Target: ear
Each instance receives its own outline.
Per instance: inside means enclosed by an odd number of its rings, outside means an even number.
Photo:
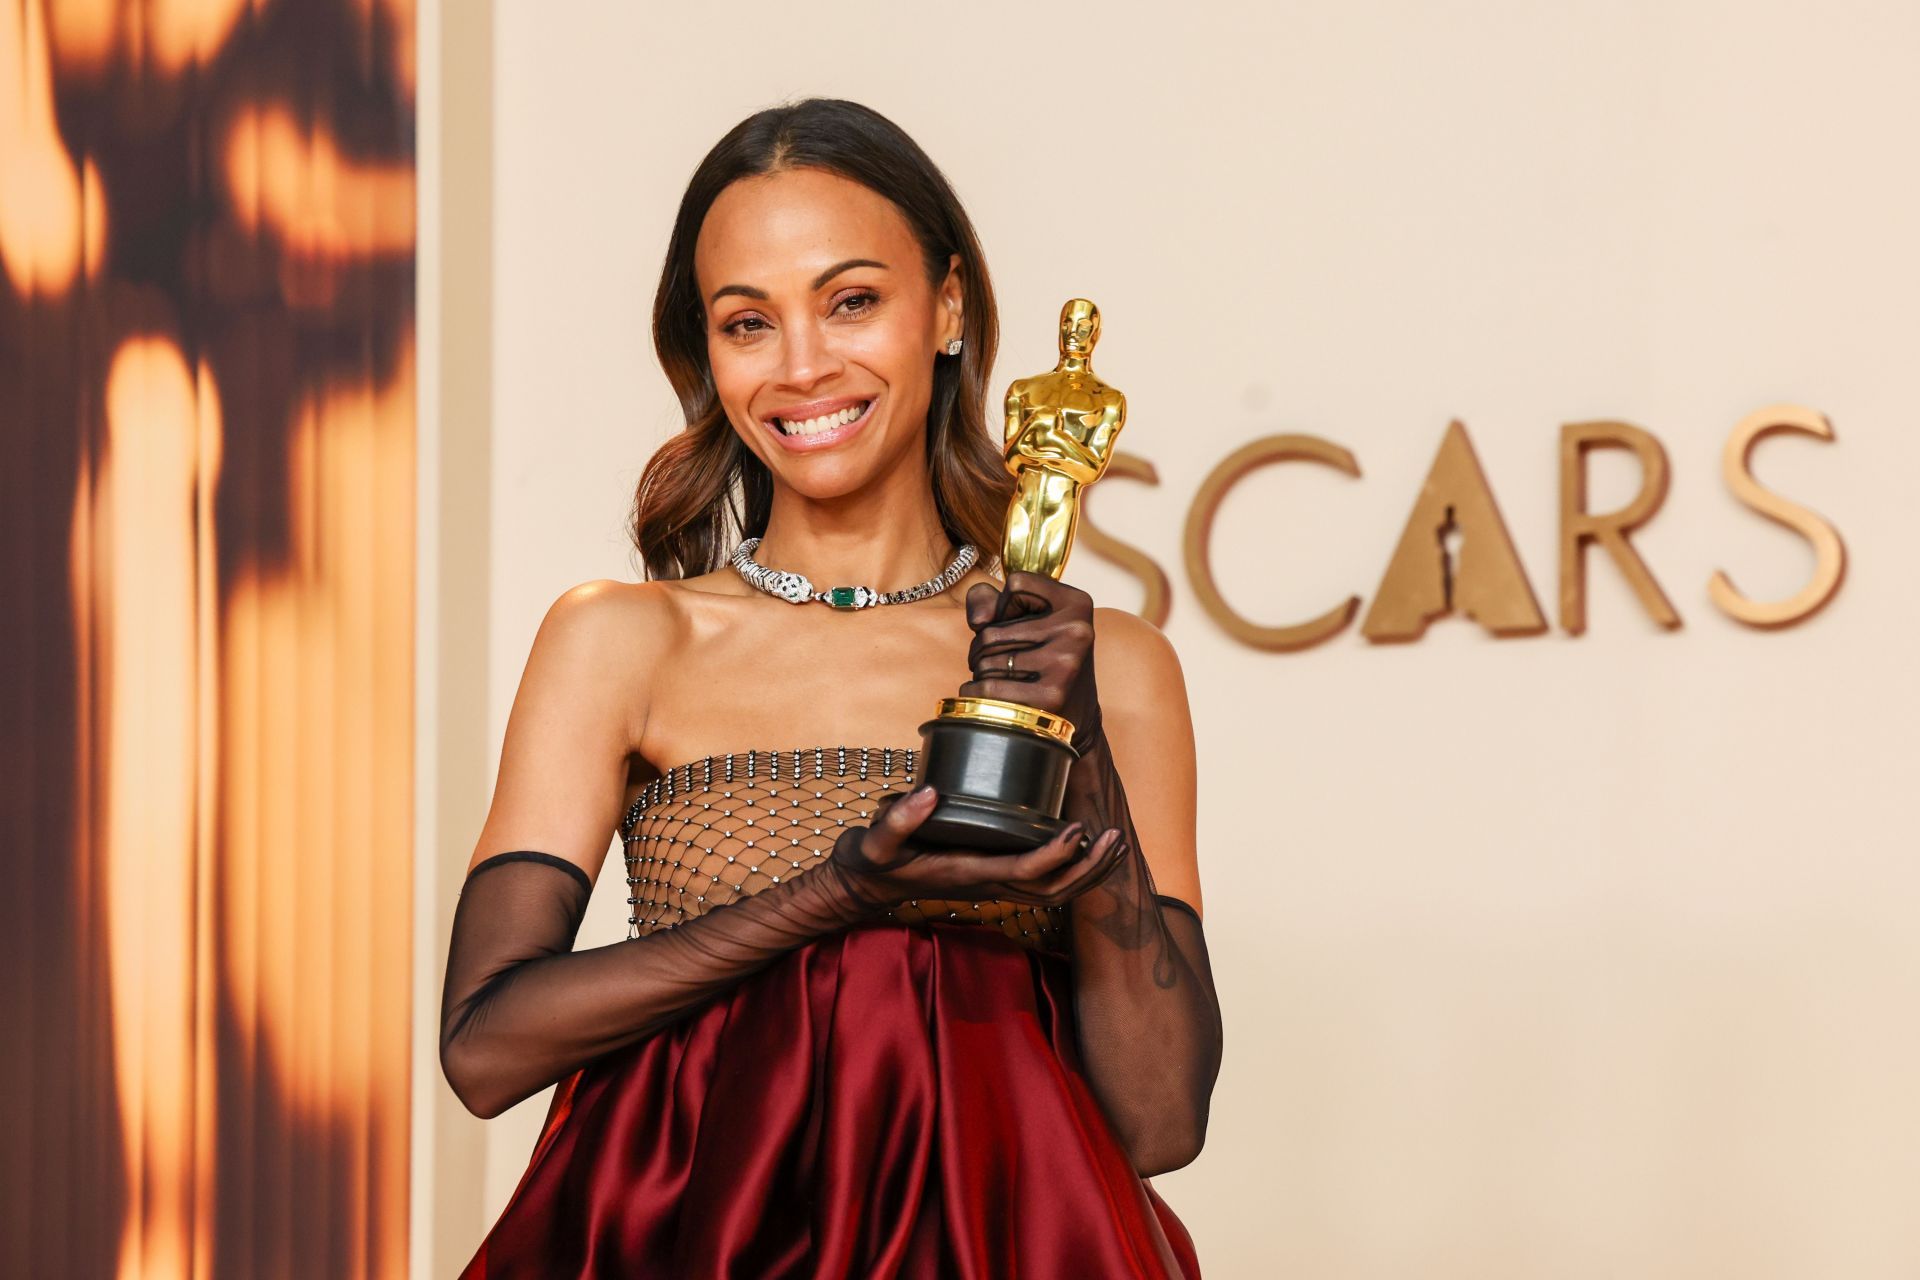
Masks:
[[[950,255],[948,272],[936,292],[936,331],[937,345],[943,348],[950,340],[964,337],[964,265],[960,256],[956,253]]]

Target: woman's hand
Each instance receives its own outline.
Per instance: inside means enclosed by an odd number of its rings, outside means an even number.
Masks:
[[[886,804],[870,827],[849,827],[839,836],[823,870],[834,867],[852,892],[876,908],[890,908],[912,900],[1002,900],[1058,907],[1103,880],[1128,852],[1121,831],[1110,828],[1088,843],[1081,823],[1073,823],[1052,840],[1026,853],[1014,854],[925,849],[912,844],[910,837],[934,810],[938,797],[931,786],[924,786]]]
[[[1088,593],[1042,574],[1014,570],[1000,590],[984,582],[970,589],[966,599],[968,622],[976,634],[969,650],[969,664],[975,679],[961,686],[960,695],[1016,702],[1064,716],[1074,724],[1073,748],[1082,754],[1101,737],[1101,713],[1094,672],[1093,602]]]

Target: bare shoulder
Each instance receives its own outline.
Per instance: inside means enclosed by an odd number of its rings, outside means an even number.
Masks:
[[[598,637],[606,641],[620,636],[653,635],[656,639],[669,636],[682,609],[676,598],[675,584],[655,581],[636,583],[597,578],[564,590],[549,607],[541,628],[566,637]]]
[[[683,607],[673,584],[661,582],[631,583],[598,578],[566,589],[549,606],[534,640],[528,664],[530,677],[537,666],[546,681],[592,686],[606,703],[626,707],[631,715],[644,718],[651,673],[670,652],[682,628]],[[636,722],[630,726],[635,742],[642,725]]]
[[[1103,721],[1120,767],[1191,770],[1195,750],[1192,716],[1182,668],[1172,643],[1156,625],[1124,610],[1095,608],[1095,663]]]
[[[548,607],[533,641],[505,729],[494,796],[468,868],[499,852],[539,850],[573,862],[592,880],[605,859],[624,800],[629,757],[646,720],[653,672],[679,630],[677,600],[662,584],[632,584],[597,579],[565,590]]]
[[[1094,608],[1095,659],[1104,696],[1115,681],[1147,692],[1154,701],[1162,701],[1176,693],[1183,708],[1186,700],[1184,676],[1178,655],[1170,639],[1154,623],[1125,610],[1108,607]]]

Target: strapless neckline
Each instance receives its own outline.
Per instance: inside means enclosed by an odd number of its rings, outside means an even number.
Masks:
[[[815,745],[811,746],[776,748],[751,748],[711,753],[686,759],[661,771],[661,776],[701,765],[708,760],[720,761],[729,758],[743,760],[750,756],[765,759],[779,758],[784,761],[800,758],[805,759],[809,768],[815,756],[838,758],[842,752],[850,758],[863,751],[876,758],[890,751],[896,758],[919,753],[919,746],[910,747],[870,745],[863,746],[843,745]]]
[[[659,776],[647,783],[627,808],[620,830],[627,834],[647,810],[667,798],[738,778],[794,781],[806,776],[867,779],[876,774],[884,778],[912,775],[918,763],[919,747],[818,745],[780,748],[754,748],[714,753],[686,760],[662,770]]]

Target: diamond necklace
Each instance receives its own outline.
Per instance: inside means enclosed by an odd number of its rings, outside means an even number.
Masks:
[[[905,603],[925,598],[945,590],[960,580],[977,559],[977,552],[971,544],[961,545],[948,565],[937,575],[917,585],[897,591],[881,593],[865,586],[835,587],[818,591],[804,575],[767,568],[755,561],[752,554],[763,539],[754,536],[741,542],[730,557],[730,563],[746,582],[760,590],[795,604],[822,601],[837,609],[850,610],[879,605]]]

